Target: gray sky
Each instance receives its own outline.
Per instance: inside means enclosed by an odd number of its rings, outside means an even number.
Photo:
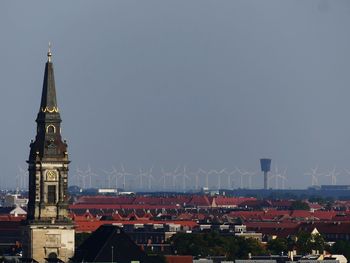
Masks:
[[[350,177],[341,169],[350,167],[350,47],[350,1],[305,0],[285,1],[276,0],[208,1],[204,0],[192,1],[85,1],[9,1],[1,3],[0,12],[0,80],[1,160],[1,185],[15,186],[19,166],[26,167],[30,141],[35,135],[35,118],[38,113],[48,41],[52,43],[58,101],[63,121],[63,136],[68,140],[72,177],[77,166],[86,169],[89,164],[97,174],[102,174],[101,170],[124,164],[128,171],[135,173],[141,168],[149,168],[154,165],[154,177],[159,178],[159,168],[173,169],[178,165],[187,165],[188,169],[232,169],[239,167],[252,171],[259,169],[258,158],[268,156],[281,169],[287,168],[288,186],[302,188],[311,184],[311,179],[303,174],[315,165],[320,165],[320,171],[327,172],[335,166],[339,169],[338,183],[350,184]],[[253,186],[262,187],[262,175],[254,180]],[[322,177],[319,182],[330,184],[330,178]]]

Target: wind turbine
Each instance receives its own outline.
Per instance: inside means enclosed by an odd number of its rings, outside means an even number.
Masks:
[[[166,177],[172,177],[172,172],[167,172],[163,170],[165,169],[161,168],[161,172],[162,174],[161,179],[163,179],[163,190],[166,190]]]
[[[24,169],[20,166],[18,166],[19,170],[16,176],[17,186],[20,189],[25,189],[26,187],[26,180],[28,177],[28,171]]]
[[[207,172],[204,170],[200,168],[195,172],[192,172],[191,175],[194,175],[195,179],[195,188],[196,190],[200,189],[199,184],[200,180],[200,176],[201,174],[206,175],[207,175]]]
[[[149,171],[147,175],[148,179],[148,189],[150,190],[152,187],[152,183],[151,185],[152,179],[154,182],[155,178],[153,176],[152,172],[153,170],[153,166],[152,166]]]
[[[178,165],[172,174],[172,181],[173,189],[175,192],[176,188],[176,179],[180,174],[178,172],[179,167]]]
[[[92,172],[91,167],[89,164],[88,167],[86,171],[86,176],[88,177],[89,181],[89,188],[92,188],[92,178],[93,176],[97,177],[98,175],[96,173]]]
[[[112,182],[111,181],[113,177],[115,180],[115,189],[118,189],[119,184],[118,179],[119,181],[119,173],[117,169],[113,166],[112,165],[112,169],[110,173],[109,182]],[[109,184],[109,188],[111,188],[111,183],[110,183]]]
[[[82,171],[78,166],[76,169],[76,175],[75,175],[78,179],[79,183],[79,187],[83,189],[87,188],[86,187],[86,176],[84,172],[85,171]]]
[[[243,169],[236,168],[236,170],[239,174],[240,178],[240,188],[243,189],[243,177],[248,175],[249,173],[246,171],[241,170]]]
[[[218,189],[221,189],[221,181],[222,177],[221,179],[222,174],[226,173],[225,172],[225,169],[223,169],[219,171],[215,170],[211,170],[207,173],[210,174],[216,174],[218,177],[218,183],[217,185]]]
[[[79,174],[78,175],[77,170],[79,170],[78,166],[77,169],[76,167],[73,174],[72,172],[72,176],[69,178],[73,178],[71,180],[73,181],[71,182],[72,184],[77,186],[80,187],[80,183]]]
[[[323,174],[319,173],[318,172],[318,166],[314,167],[316,168],[311,168],[311,172],[308,172],[304,174],[310,176],[311,176],[311,182],[312,186],[319,186],[319,182],[318,178]]]
[[[271,172],[268,176],[268,185],[271,186],[270,181],[274,179],[275,179],[275,189],[279,188],[278,187],[278,179],[277,175],[278,173],[278,169],[276,165],[275,168],[275,172]]]
[[[122,178],[123,178],[123,187],[124,191],[126,187],[126,176],[132,176],[132,174],[127,172],[126,172],[125,168],[123,164],[121,164],[121,172],[119,172],[119,177]]]
[[[108,189],[112,187],[112,179],[116,180],[115,181],[114,186],[115,189],[118,189],[119,185],[120,172],[114,167],[116,166],[112,166],[112,167],[111,171],[109,171],[103,170],[103,171],[107,176]]]
[[[285,186],[285,182],[287,179],[285,175],[287,171],[287,169],[284,170],[283,174],[280,173],[276,164],[275,169],[275,173],[270,175],[269,180],[273,179],[274,177],[275,181],[275,189],[279,189],[279,185],[278,182],[280,178],[282,181],[282,188],[283,190]]]
[[[336,172],[336,167],[335,167],[329,172],[330,173],[325,175],[326,177],[330,177],[331,179],[331,183],[332,185],[336,185],[337,183],[337,176],[341,173]]]
[[[139,170],[139,174],[137,175],[139,178],[139,186],[140,190],[143,190],[143,177],[147,177],[147,172],[143,171],[143,170],[141,167]]]
[[[282,182],[282,189],[285,189],[285,183],[287,180],[286,174],[287,170],[286,168],[282,174],[279,174],[281,173],[276,174],[276,178],[280,178]]]
[[[246,171],[246,175],[248,176],[248,185],[249,189],[252,189],[252,176],[254,176],[258,173],[256,172],[252,172]]]
[[[346,169],[343,170],[347,173],[346,174],[350,175],[350,170]]]
[[[183,180],[183,189],[185,192],[186,188],[186,180],[190,180],[190,178],[187,173],[186,166],[184,166],[183,169],[183,171],[181,175]]]
[[[230,172],[226,170],[225,173],[226,171],[228,182],[228,187],[233,188],[233,184],[231,184],[235,181],[231,179],[234,178],[235,174],[237,173],[237,169],[236,168]]]
[[[209,172],[205,172],[206,178],[206,188],[209,189]]]

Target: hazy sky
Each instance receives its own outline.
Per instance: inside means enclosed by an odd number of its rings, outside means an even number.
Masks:
[[[204,0],[148,1],[85,1],[2,1],[0,8],[0,70],[1,170],[1,185],[15,186],[18,166],[25,167],[29,152],[29,141],[35,137],[35,120],[39,107],[48,41],[52,41],[52,48],[58,101],[63,121],[63,137],[68,140],[72,179],[76,168],[87,169],[88,165],[102,177],[102,170],[123,164],[130,173],[138,173],[138,169],[154,167],[153,174],[158,180],[161,166],[170,171],[178,165],[186,165],[190,171],[199,168],[233,170],[236,166],[250,171],[259,170],[259,157],[270,157],[280,170],[287,168],[288,186],[303,188],[311,184],[311,178],[303,174],[317,164],[322,172],[327,172],[336,166],[339,172],[338,182],[350,184],[350,176],[343,171],[350,166],[350,1],[304,0],[287,1],[275,0],[208,1]],[[263,180],[259,173],[252,184],[261,188]],[[330,184],[330,177],[320,177],[320,183]],[[211,177],[211,186],[217,183],[216,179]]]

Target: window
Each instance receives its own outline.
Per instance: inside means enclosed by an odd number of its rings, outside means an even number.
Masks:
[[[48,132],[46,133],[53,134],[56,132],[56,129],[54,125],[48,125],[46,129],[47,131]]]
[[[56,186],[54,185],[48,185],[48,203],[52,204],[56,203]]]

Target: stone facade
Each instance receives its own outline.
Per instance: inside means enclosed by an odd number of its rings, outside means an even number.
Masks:
[[[65,262],[68,262],[70,258],[74,256],[74,230],[72,225],[62,225],[60,226],[54,223],[50,225],[48,224],[35,224],[27,225],[24,229],[23,235],[29,242],[25,242],[23,249],[27,252],[25,256],[27,258],[32,258],[40,262],[45,262],[45,258],[54,258],[56,257]]]

